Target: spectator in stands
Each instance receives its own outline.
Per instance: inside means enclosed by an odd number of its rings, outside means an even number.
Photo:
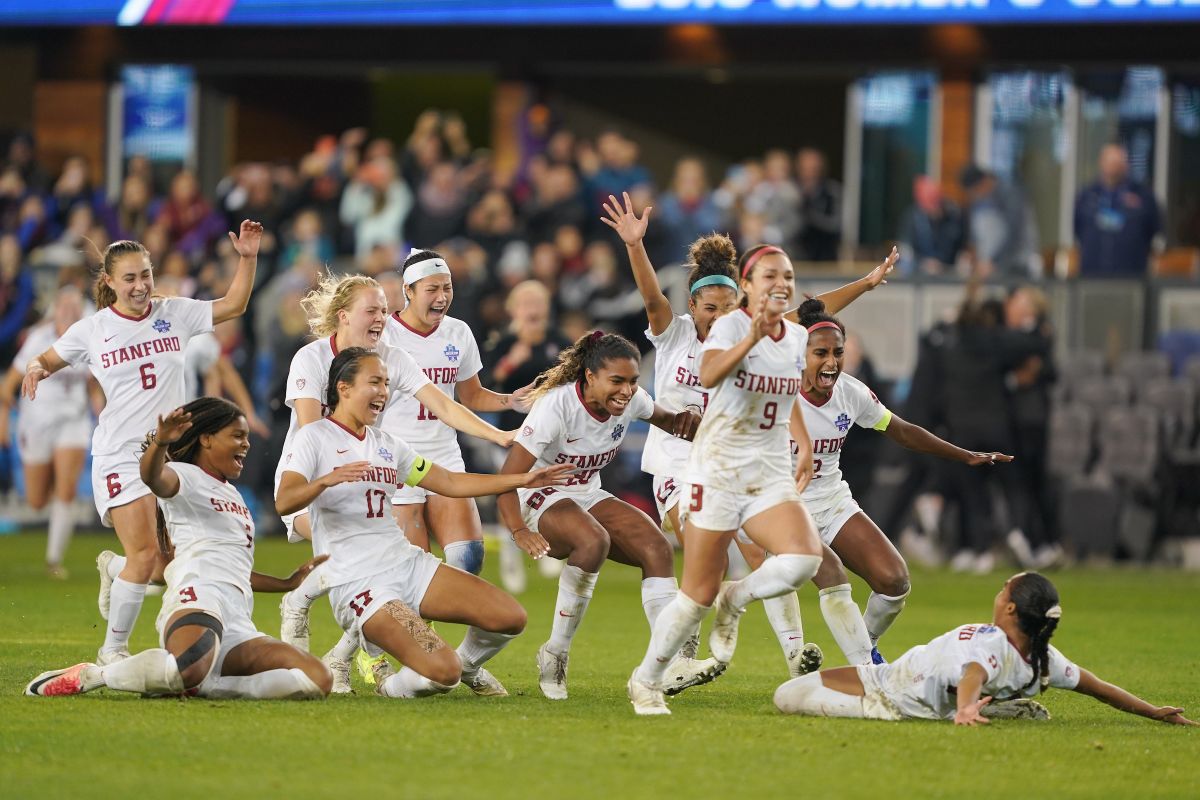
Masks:
[[[10,365],[21,342],[21,334],[26,327],[34,323],[37,317],[34,306],[35,298],[33,276],[24,263],[18,237],[12,234],[0,235],[0,364]]]
[[[47,212],[51,219],[55,235],[67,226],[72,209],[79,205],[92,205],[94,199],[90,179],[87,161],[80,156],[72,156],[65,161],[59,177],[55,183],[47,205]]]
[[[0,232],[14,232],[19,227],[20,211],[28,190],[20,171],[14,166],[8,165],[0,169]]]
[[[651,177],[647,169],[638,163],[639,149],[637,144],[615,130],[607,130],[597,138],[596,152],[600,159],[593,172],[589,172],[590,159],[581,164],[587,179],[589,208],[599,208],[602,202],[610,195],[618,196],[634,187],[651,183]]]
[[[104,204],[100,207],[99,216],[107,229],[110,239],[117,240],[123,239],[140,241],[146,229],[151,225],[159,210],[158,205],[152,195],[150,186],[145,179],[138,175],[128,175],[122,183],[120,194],[115,202]]]
[[[659,197],[656,206],[656,224],[666,230],[667,236],[663,248],[669,258],[661,264],[684,263],[690,243],[706,234],[719,230],[722,226],[721,213],[713,199],[703,162],[696,157],[685,157],[676,163],[670,191]]]
[[[306,258],[321,264],[330,262],[335,256],[333,241],[325,234],[320,213],[315,208],[305,208],[296,214],[288,231],[284,235],[285,244],[281,257],[280,267],[287,270],[299,259]]]
[[[20,175],[23,183],[29,191],[36,193],[45,193],[50,187],[50,177],[36,158],[34,140],[31,134],[24,132],[20,132],[15,135],[10,142],[6,159],[4,163],[5,168],[15,168]]]
[[[48,240],[51,228],[47,215],[46,205],[40,195],[30,193],[23,198],[18,213],[16,231],[22,250],[26,252]]]
[[[175,175],[171,182],[168,196],[162,207],[156,221],[165,225],[171,246],[189,253],[204,253],[218,235],[224,235],[225,221],[213,212],[212,208],[201,192],[195,176],[190,170],[184,169]]]
[[[467,199],[465,190],[460,181],[459,170],[452,162],[442,161],[431,166],[417,192],[416,204],[405,230],[407,240],[417,246],[425,246],[420,243],[441,241],[461,234],[467,213]]]
[[[489,264],[495,264],[500,258],[506,247],[517,238],[518,232],[516,215],[509,197],[503,192],[496,189],[486,193],[470,211],[467,217],[467,237],[478,244],[486,251]]]
[[[1002,276],[1022,278],[1040,278],[1036,225],[1029,205],[1023,193],[1013,185],[973,164],[964,167],[959,176],[959,182],[967,197],[969,242],[974,252],[975,272],[979,277]]]
[[[763,228],[759,242],[777,245],[793,252],[795,252],[802,223],[800,189],[792,178],[790,158],[786,151],[776,149],[768,152],[764,157],[762,176],[747,192],[743,204],[745,211],[756,215],[762,220]]]
[[[797,252],[800,259],[812,261],[836,261],[841,240],[842,190],[839,183],[827,177],[825,157],[821,152],[813,148],[804,148],[799,151],[797,158],[797,176],[801,194],[800,211],[802,227],[800,231]]]
[[[378,244],[401,245],[403,225],[413,206],[413,197],[406,184],[397,177],[395,164],[390,158],[382,157],[363,163],[343,192],[340,208],[340,218],[343,224],[354,227],[355,256],[362,259]]]
[[[904,216],[899,233],[901,255],[900,268],[904,274],[921,273],[935,275],[944,275],[952,272],[966,243],[966,231],[962,214],[957,204],[944,196],[938,182],[924,174],[914,178],[913,189],[914,204]]]
[[[1110,144],[1102,148],[1099,160],[1099,176],[1097,181],[1082,190],[1075,203],[1074,233],[1079,245],[1079,271],[1081,277],[1140,277],[1145,275],[1153,239],[1162,230],[1158,204],[1152,192],[1146,187],[1132,182],[1128,176],[1128,158],[1125,148],[1118,144]]]
[[[586,224],[587,211],[584,206],[575,170],[569,164],[544,164],[540,167],[533,166],[539,162],[535,160],[530,163],[531,197],[523,208],[527,238],[534,243],[548,241],[553,238],[555,232],[564,225],[572,225],[582,230]]]

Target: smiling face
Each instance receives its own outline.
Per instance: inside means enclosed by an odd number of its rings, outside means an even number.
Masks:
[[[719,317],[737,308],[737,293],[733,288],[726,286],[705,286],[689,297],[689,311],[694,321],[699,339],[705,339],[709,332],[714,321]]]
[[[835,384],[843,369],[845,350],[845,343],[841,331],[833,328],[822,328],[809,334],[806,354],[805,383],[813,388],[814,393],[827,397],[832,391]]]
[[[145,313],[150,297],[154,291],[154,283],[153,274],[149,258],[143,253],[129,253],[113,259],[111,272],[106,272],[104,280],[115,293],[117,298],[115,305],[117,311],[127,316],[137,317]]]
[[[366,286],[359,289],[348,306],[338,312],[339,326],[338,333],[340,346],[345,347],[355,346],[375,349],[383,332],[387,314],[387,300],[382,288]]]
[[[601,410],[613,416],[622,416],[637,388],[637,384],[640,374],[638,362],[631,358],[609,358],[597,371],[585,370],[585,383],[584,398],[593,409]]]
[[[406,288],[406,294],[409,299],[409,304],[402,314],[407,320],[417,322],[422,329],[431,329],[437,326],[445,317],[453,300],[453,283],[450,275],[438,274],[423,278]]]
[[[250,448],[249,429],[245,417],[239,415],[234,421],[213,434],[205,434],[200,437],[200,452],[197,458],[198,465],[210,473],[231,481],[240,478],[244,467],[245,458]]]
[[[781,253],[770,253],[761,257],[754,263],[749,276],[742,279],[741,284],[747,299],[747,306],[752,312],[757,309],[762,296],[768,297],[766,310],[771,313],[781,314],[790,307],[795,291],[794,270],[789,258]]]
[[[351,383],[340,379],[338,385],[339,403],[334,413],[345,422],[352,422],[362,426],[369,426],[375,424],[385,407],[388,397],[388,387],[389,383],[386,368],[381,359],[373,355],[360,359],[357,370]]]

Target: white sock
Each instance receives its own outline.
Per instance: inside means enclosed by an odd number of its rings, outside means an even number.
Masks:
[[[284,669],[278,668],[247,676],[220,676],[212,675],[201,684],[198,690],[198,696],[213,699],[321,699],[323,694],[320,688],[299,668]]]
[[[794,591],[814,575],[822,562],[820,556],[793,554],[772,555],[764,561],[761,566],[745,578],[735,582],[726,592],[724,599],[725,604],[732,609],[741,610],[754,601],[782,595]]]
[[[773,598],[768,598],[763,601],[763,606],[770,624],[786,656],[789,650],[804,644],[804,635],[797,593],[793,591]]]
[[[865,665],[871,663],[871,651],[872,647],[862,615],[852,597],[852,588],[850,584],[843,584],[819,590],[820,607],[827,626],[841,649],[850,665]]]
[[[332,657],[347,661],[353,659],[359,648],[360,638],[357,632],[351,631],[345,631],[339,640],[328,654]]]
[[[782,713],[816,716],[852,718],[865,718],[863,698],[843,693],[824,686],[820,673],[814,672],[787,681],[776,690],[774,697],[775,704]]]
[[[508,634],[485,631],[470,625],[462,642],[456,651],[462,664],[462,674],[464,678],[472,678],[480,667],[499,653],[515,638],[517,634]]]
[[[409,667],[404,666],[396,673],[385,679],[380,688],[380,693],[387,697],[400,698],[417,698],[446,693],[458,685],[458,681],[449,686],[437,683],[421,675]]]
[[[485,549],[482,540],[468,540],[450,543],[444,546],[445,563],[474,575],[479,575],[482,570]]]
[[[323,563],[310,571],[302,581],[299,587],[285,595],[285,601],[293,608],[298,610],[310,608],[315,600],[328,593],[329,588],[323,584]]]
[[[118,577],[113,580],[110,597],[110,606],[105,639],[101,651],[112,652],[127,650],[131,632],[141,609],[146,591],[146,585],[131,583]]]
[[[641,595],[644,612],[652,630],[660,613],[674,598],[678,590],[678,583],[674,577],[651,577],[643,580],[641,586]]]
[[[120,555],[116,555],[109,562],[107,570],[110,580],[116,580],[121,572],[125,568],[127,561],[126,557]]]
[[[905,606],[908,593],[900,596],[890,596],[872,592],[869,597],[864,615],[864,620],[868,634],[873,645],[890,628]]]
[[[174,656],[165,649],[151,649],[136,654],[118,662],[99,668],[105,687],[115,690],[148,694],[179,694],[184,690],[183,682]]]
[[[547,649],[559,655],[569,652],[571,642],[580,624],[594,590],[599,573],[589,573],[576,566],[566,565],[559,576],[559,589],[551,635],[547,643]]]
[[[74,528],[74,520],[70,504],[59,500],[53,500],[50,509],[46,557],[46,563],[52,565],[61,565]]]
[[[636,671],[638,679],[656,685],[661,683],[664,673],[686,640],[698,630],[700,623],[711,607],[698,604],[680,590],[674,598],[660,613],[653,627],[650,642],[643,660]]]

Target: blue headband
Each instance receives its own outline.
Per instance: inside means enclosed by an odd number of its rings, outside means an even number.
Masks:
[[[700,289],[705,287],[714,285],[727,286],[737,291],[738,287],[734,280],[724,275],[711,275],[700,279],[691,285],[690,290],[690,294],[694,294]]]

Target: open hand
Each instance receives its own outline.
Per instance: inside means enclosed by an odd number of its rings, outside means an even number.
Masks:
[[[288,591],[292,591],[299,587],[303,580],[318,566],[328,560],[329,556],[327,553],[323,555],[319,555],[301,564],[285,581]]]
[[[526,474],[526,480],[521,488],[533,489],[550,486],[564,485],[569,474],[576,470],[573,464],[556,464],[532,470]]]
[[[38,383],[42,380],[50,376],[50,373],[36,361],[31,363],[28,367],[22,382],[21,392],[24,397],[30,400],[34,400],[36,396],[36,388]]]
[[[236,252],[243,258],[257,258],[265,229],[261,223],[248,220],[243,220],[240,227],[240,236],[236,236],[232,231],[228,234]]]
[[[954,720],[954,725],[972,726],[979,724],[990,724],[990,721],[980,713],[983,707],[992,701],[992,697],[986,696],[967,706],[958,710],[955,715]]]
[[[342,483],[363,480],[371,469],[370,463],[366,461],[356,461],[339,466],[319,480],[327,488]]]
[[[871,289],[875,288],[880,285],[887,283],[887,278],[894,269],[899,257],[898,247],[894,246],[886,258],[867,275],[865,279]]]
[[[965,462],[968,466],[992,465],[999,463],[1006,463],[1014,460],[1014,456],[993,452],[972,452],[969,457]]]
[[[549,553],[550,547],[546,539],[537,532],[527,528],[523,528],[512,534],[513,541],[525,552],[535,560],[539,560]]]
[[[190,413],[186,412],[181,408],[177,408],[164,416],[159,414],[157,430],[155,436],[156,441],[164,447],[179,440],[182,436],[192,425]]]
[[[601,216],[601,221],[617,232],[621,239],[628,245],[635,245],[644,238],[648,225],[648,221],[652,207],[646,207],[641,218],[638,218],[632,207],[631,199],[628,192],[623,192],[624,205],[623,209],[614,196],[609,194],[609,201],[601,204],[608,217]]]
[[[811,457],[805,458],[801,458],[796,474],[796,487],[798,492],[802,495],[814,477],[814,463]]]
[[[529,398],[534,389],[534,384],[531,383],[516,390],[510,394],[510,401],[509,405],[511,409],[520,413],[528,413],[532,407],[533,401]]]
[[[1182,716],[1183,708],[1170,706],[1157,708],[1150,716],[1154,719],[1170,724],[1193,726],[1200,726],[1200,723],[1191,720]]]
[[[672,435],[687,441],[693,440],[699,425],[702,420],[702,416],[698,413],[689,409],[686,409],[676,414],[675,413],[672,428]]]

